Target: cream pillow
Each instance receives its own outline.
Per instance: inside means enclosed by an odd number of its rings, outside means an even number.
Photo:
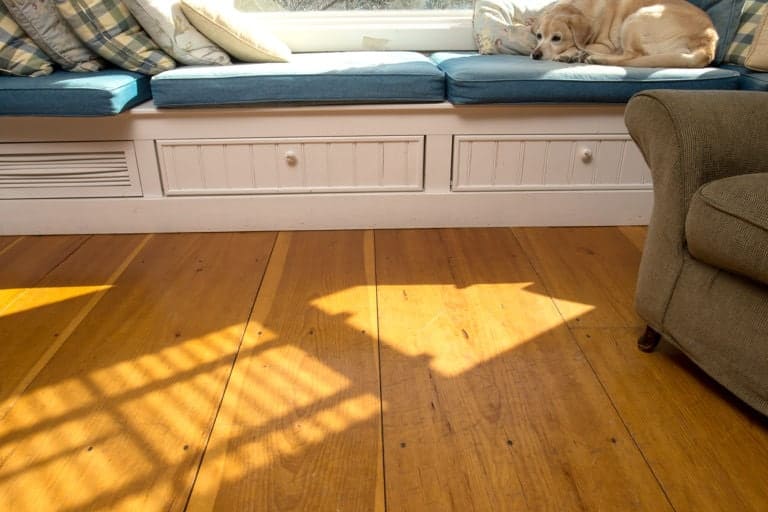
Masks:
[[[158,46],[181,63],[189,65],[225,65],[231,63],[229,56],[192,26],[183,13],[179,0],[122,0],[142,27]]]
[[[182,0],[181,4],[184,13],[193,25],[201,32],[234,57],[245,62],[284,62],[289,60],[291,53],[290,49],[281,41],[264,28],[255,23],[251,15],[243,13],[225,5],[221,5],[215,0]]]
[[[535,47],[537,42],[532,30],[533,25],[540,14],[553,0],[476,0],[474,4],[473,23],[473,33],[476,47],[481,54],[512,54],[529,55]]]

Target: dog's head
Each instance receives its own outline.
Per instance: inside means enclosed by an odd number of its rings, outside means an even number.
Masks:
[[[536,60],[555,60],[566,51],[575,47],[581,49],[588,44],[593,34],[591,24],[588,19],[579,9],[567,4],[558,4],[543,13],[531,28],[537,40],[536,46],[530,56]]]

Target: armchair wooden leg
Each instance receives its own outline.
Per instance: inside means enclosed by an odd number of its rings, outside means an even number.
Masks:
[[[641,351],[651,353],[649,352],[653,352],[659,343],[661,338],[661,335],[649,326],[647,326],[645,331],[638,339],[638,347]]]

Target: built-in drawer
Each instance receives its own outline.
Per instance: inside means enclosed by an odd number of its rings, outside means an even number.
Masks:
[[[424,136],[385,136],[385,137],[252,139],[158,140],[157,146],[165,195],[205,195],[230,194],[396,191],[417,191],[423,189]]]
[[[582,135],[502,136],[498,135],[480,136],[461,135],[454,137],[452,180],[452,191],[512,190],[525,190],[634,189],[651,187],[650,172],[634,142],[626,135]]]
[[[0,198],[11,199],[98,197],[118,197],[141,196],[142,192],[133,144],[129,141],[70,143],[63,142],[42,143],[0,144]]]

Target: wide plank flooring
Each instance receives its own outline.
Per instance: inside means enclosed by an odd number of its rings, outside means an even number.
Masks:
[[[645,236],[643,227],[519,228],[312,232],[0,237],[0,510],[27,511],[135,510],[372,511],[768,511],[768,420],[747,409],[669,345],[647,355],[634,347],[643,323],[633,310],[634,283]]]

